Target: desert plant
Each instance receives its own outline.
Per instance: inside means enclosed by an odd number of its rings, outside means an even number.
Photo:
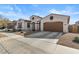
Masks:
[[[73,41],[74,42],[79,43],[79,37],[75,37]]]

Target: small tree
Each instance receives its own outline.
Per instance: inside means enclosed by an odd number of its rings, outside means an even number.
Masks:
[[[0,27],[5,28],[7,27],[7,24],[11,22],[9,19],[1,15],[0,16]]]

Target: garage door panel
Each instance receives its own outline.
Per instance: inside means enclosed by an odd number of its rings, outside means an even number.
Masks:
[[[61,22],[48,22],[44,23],[44,30],[47,31],[59,32],[63,32],[63,23]]]

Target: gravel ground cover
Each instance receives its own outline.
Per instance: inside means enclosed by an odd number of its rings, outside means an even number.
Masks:
[[[79,37],[79,34],[75,33],[68,33],[66,34],[65,34],[59,38],[58,44],[62,45],[73,48],[79,49],[79,43],[77,43],[73,42],[73,41],[75,37]]]

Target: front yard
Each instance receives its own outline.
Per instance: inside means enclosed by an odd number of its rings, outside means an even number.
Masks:
[[[73,41],[75,38],[75,37],[79,37],[79,34],[75,33],[68,33],[64,35],[59,38],[58,44],[66,46],[73,48],[79,49],[79,43],[77,43]]]
[[[46,36],[46,38],[28,38],[23,36],[17,35],[13,33],[4,32],[0,32],[0,34],[3,34],[7,36],[7,37],[4,38],[4,37],[0,39],[0,53],[4,53],[5,55],[5,53],[10,54],[16,54],[14,53],[19,54],[25,54],[23,53],[30,54],[40,54],[38,53],[44,54],[49,53],[47,54],[53,53],[57,53],[55,54],[60,53],[79,53],[79,50],[77,49],[70,48],[65,46],[67,45],[63,46],[58,44],[61,42],[61,44],[64,40],[62,40],[62,42],[60,40],[58,39],[46,39],[47,37],[49,34]],[[39,35],[41,33],[42,34],[43,33],[48,33],[46,32],[39,32]],[[70,34],[72,33],[68,34],[71,35],[71,38],[74,37]],[[60,41],[57,45],[58,40]],[[79,47],[79,44],[76,45]],[[67,33],[67,36],[69,39],[68,35]],[[38,34],[37,32],[36,36]],[[53,33],[51,34],[56,34],[54,33]],[[47,34],[43,35],[45,36]],[[63,43],[68,43],[66,42],[65,42]],[[70,44],[72,44],[71,41]],[[79,34],[78,35],[79,37]]]

